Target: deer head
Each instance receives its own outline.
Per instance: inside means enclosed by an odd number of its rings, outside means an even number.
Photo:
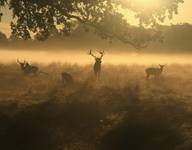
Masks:
[[[163,70],[166,65],[163,65],[159,64],[161,72],[162,70],[163,72]]]
[[[163,65],[159,64],[160,68],[164,69],[163,68],[167,65]]]

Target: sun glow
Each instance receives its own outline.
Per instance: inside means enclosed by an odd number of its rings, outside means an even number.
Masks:
[[[145,9],[153,9],[160,6],[161,4],[161,0],[132,0],[134,5],[136,6],[134,7],[137,7]]]

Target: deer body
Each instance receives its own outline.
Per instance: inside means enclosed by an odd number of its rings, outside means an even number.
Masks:
[[[40,69],[36,66],[33,66],[28,63],[29,62],[23,61],[25,62],[21,62],[18,60],[16,61],[20,64],[21,70],[22,70],[24,74],[28,75],[29,74],[37,74],[39,70]]]
[[[159,64],[160,68],[147,68],[146,71],[147,77],[145,78],[149,79],[150,76],[159,77],[162,73],[165,65],[160,65]]]
[[[92,52],[91,49],[89,54],[93,57],[95,58],[95,63],[93,69],[94,69],[94,73],[96,78],[99,78],[101,73],[101,69],[102,59],[104,55],[104,51],[101,51],[99,52],[101,56],[99,57],[95,56]]]
[[[94,69],[95,76],[99,77],[101,72],[101,65],[102,61],[100,59],[96,58],[95,60]]]

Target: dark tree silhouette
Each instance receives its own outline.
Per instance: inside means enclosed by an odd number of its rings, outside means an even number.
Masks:
[[[0,0],[0,6],[4,6],[7,2],[7,0]]]
[[[0,5],[8,5],[10,9],[13,13],[13,21],[11,22],[12,34],[21,38],[26,39],[31,38],[31,33],[38,35],[38,39],[44,40],[49,36],[51,31],[56,30],[63,35],[69,35],[73,29],[74,25],[80,23],[84,25],[86,29],[90,28],[94,29],[96,33],[105,39],[111,40],[114,38],[134,46],[137,48],[141,48],[147,46],[149,42],[160,38],[160,33],[157,28],[157,22],[163,22],[165,18],[171,19],[175,13],[177,15],[178,7],[179,3],[183,3],[183,0],[161,0],[161,3],[156,7],[148,9],[140,5],[137,5],[135,0],[0,0]],[[125,18],[122,12],[125,11],[129,11],[130,10],[136,13],[135,17],[139,19],[140,23],[140,27],[134,27],[129,24]],[[145,27],[150,27],[150,29],[146,29]]]

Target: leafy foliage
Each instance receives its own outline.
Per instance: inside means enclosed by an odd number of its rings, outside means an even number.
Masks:
[[[4,6],[7,2],[7,0],[0,0],[0,6]]]
[[[157,28],[156,23],[164,21],[166,17],[172,18],[174,14],[177,14],[178,5],[184,1],[182,0],[161,0],[161,3],[156,7],[149,9],[138,5],[135,0],[68,0],[40,0],[9,0],[8,4],[10,9],[13,13],[13,22],[11,23],[12,33],[14,35],[22,38],[27,39],[31,38],[31,33],[37,34],[40,40],[44,40],[49,37],[52,30],[56,30],[59,34],[64,35],[69,35],[73,29],[73,25],[79,23],[83,24],[87,28],[92,28],[103,38],[110,40],[116,38],[123,42],[131,44],[137,48],[141,48],[147,46],[150,41],[161,38]],[[136,16],[135,17],[139,19],[140,23],[140,27],[132,27],[128,22],[121,10],[127,11],[131,11],[135,12]],[[0,4],[5,5],[5,0],[1,0]],[[147,30],[143,27],[151,27],[151,30]]]

